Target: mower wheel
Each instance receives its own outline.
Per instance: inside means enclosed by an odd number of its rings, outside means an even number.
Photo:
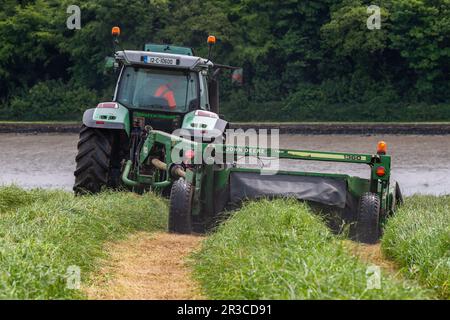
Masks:
[[[78,144],[78,153],[76,157],[75,184],[73,189],[76,195],[91,193],[97,193],[101,191],[102,187],[107,186],[113,186],[114,172],[112,172],[111,161],[113,150],[113,136],[109,131],[100,129],[90,128],[83,125],[80,132],[80,136]]]
[[[372,244],[376,243],[379,239],[380,235],[380,200],[378,195],[373,193],[364,193],[360,199],[358,210],[358,215],[356,225],[356,240],[363,243]]]
[[[192,210],[192,201],[194,188],[191,184],[180,178],[180,179],[174,182],[172,186],[170,197],[170,201],[169,218],[168,228],[169,232],[173,233],[184,234],[190,234],[192,231],[192,218],[191,214]]]

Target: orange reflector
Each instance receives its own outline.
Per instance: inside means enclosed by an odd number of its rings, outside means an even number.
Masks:
[[[385,176],[386,172],[385,168],[383,167],[378,167],[376,170],[376,175],[380,177],[381,177]]]
[[[112,28],[112,35],[115,36],[120,36],[121,31],[119,27],[117,26],[116,26]]]
[[[387,152],[387,146],[386,142],[382,141],[380,141],[379,143],[378,141],[377,149],[377,153],[381,155],[385,155]]]
[[[207,40],[207,43],[211,45],[211,44],[215,44],[216,42],[216,37],[212,35],[210,35]]]

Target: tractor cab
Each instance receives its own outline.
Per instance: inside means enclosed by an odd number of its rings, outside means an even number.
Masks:
[[[211,136],[213,131],[220,137],[228,124],[219,117],[219,88],[218,75],[222,69],[237,69],[233,67],[215,64],[211,60],[211,49],[215,42],[215,36],[208,37],[209,53],[208,58],[196,57],[192,48],[161,44],[146,43],[142,51],[122,50],[115,52],[113,65],[120,71],[112,102],[102,102],[94,109],[90,109],[85,112],[82,123],[89,128],[116,129],[123,129],[129,138],[134,128],[144,129],[146,126],[169,133],[181,128],[188,130],[194,136],[207,133]],[[115,27],[112,32],[115,39],[115,45],[119,46],[118,38],[121,30]]]
[[[169,51],[170,46],[146,46],[147,51],[121,51],[116,53],[116,61],[122,66],[113,101],[129,110],[132,126],[141,126],[150,125],[152,128],[170,133],[181,127],[185,116],[197,110],[217,111],[217,106],[210,103],[208,86],[209,82],[209,69],[214,67],[212,62],[202,58],[189,55],[192,51],[191,49],[178,47],[170,53],[150,51],[148,48]],[[182,52],[188,54],[171,53],[173,52]]]
[[[119,72],[116,86],[112,101],[99,103],[96,108],[87,109],[83,116],[83,124],[80,134],[79,153],[76,159],[77,163],[74,190],[77,194],[87,192],[94,193],[99,191],[104,187],[115,187],[121,184],[120,175],[123,170],[123,162],[129,160],[136,164],[138,155],[149,131],[156,130],[171,134],[178,129],[183,129],[183,136],[199,137],[204,141],[212,141],[218,137],[222,138],[228,125],[219,115],[219,88],[218,75],[222,69],[238,69],[234,67],[216,64],[211,61],[212,48],[216,40],[214,36],[208,36],[209,53],[207,58],[196,57],[191,48],[162,44],[145,44],[142,51],[125,50],[119,45],[120,28],[114,27],[111,34],[114,38],[115,52],[113,59],[107,59],[107,63]],[[146,167],[140,169],[145,171]]]

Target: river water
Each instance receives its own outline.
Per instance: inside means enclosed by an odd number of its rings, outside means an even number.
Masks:
[[[371,136],[345,135],[280,135],[280,147],[285,148],[326,151],[365,153],[376,153],[376,145],[379,140],[387,141],[389,148],[388,154],[392,155],[392,170],[393,178],[400,183],[403,193],[407,195],[418,194],[431,194],[435,195],[450,194],[450,136],[387,135]],[[61,188],[67,190],[71,190],[74,180],[73,172],[75,167],[76,146],[78,138],[78,134],[43,134],[35,135],[13,134],[0,134],[0,185],[14,183],[25,188]],[[369,168],[365,165],[352,165],[335,163],[302,161],[281,162],[281,168],[288,167],[293,170],[333,173],[343,173],[365,177],[369,177]]]

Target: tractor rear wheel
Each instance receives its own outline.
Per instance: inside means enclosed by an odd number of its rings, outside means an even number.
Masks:
[[[116,187],[118,179],[117,175],[121,173],[113,166],[114,137],[111,131],[99,129],[90,128],[83,125],[80,132],[80,136],[78,144],[78,153],[76,157],[75,184],[73,189],[76,195],[80,195],[90,193],[97,193],[101,191],[102,187]]]
[[[356,231],[356,240],[363,243],[372,244],[376,243],[379,239],[380,235],[380,200],[378,195],[374,193],[364,193],[360,199],[358,210],[358,214],[355,231]]]
[[[170,233],[189,234],[192,232],[192,202],[194,187],[183,179],[179,179],[173,183],[170,196],[170,201],[169,218],[168,229]]]

